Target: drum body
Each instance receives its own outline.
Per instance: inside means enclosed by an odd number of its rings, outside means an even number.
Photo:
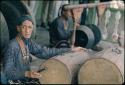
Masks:
[[[122,84],[124,81],[124,48],[118,47],[110,47],[106,49],[101,52],[98,53],[94,55],[91,55],[91,59],[87,61],[82,65],[78,74],[78,78],[79,84]]]
[[[46,61],[42,64],[40,68],[45,68],[45,70],[39,73],[43,76],[39,79],[41,83],[42,84],[67,84],[76,83],[77,81],[76,82],[77,77],[76,77],[81,64],[86,60],[89,58],[87,53],[83,51],[80,52],[70,53],[63,54],[58,56],[56,56]]]

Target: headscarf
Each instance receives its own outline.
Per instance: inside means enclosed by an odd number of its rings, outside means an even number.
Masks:
[[[28,20],[32,22],[33,25],[34,23],[31,16],[29,15],[23,15],[17,19],[17,24],[18,26],[22,25],[22,23],[26,20]]]

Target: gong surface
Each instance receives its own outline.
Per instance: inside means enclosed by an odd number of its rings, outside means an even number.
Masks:
[[[99,43],[99,42],[101,39],[101,31],[100,30],[96,25],[92,24],[87,24],[89,25],[85,25],[87,26],[92,30],[95,38],[95,41],[93,45],[94,46]]]
[[[76,31],[75,44],[75,46],[79,46],[87,48],[92,48],[93,45],[95,41],[94,35],[92,31],[89,27],[82,25],[81,24],[80,29],[79,27]]]

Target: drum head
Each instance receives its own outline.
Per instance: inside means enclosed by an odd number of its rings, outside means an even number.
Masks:
[[[102,58],[103,59],[99,58],[101,59],[91,59],[86,61],[82,66],[79,72],[78,76],[78,80],[79,84],[122,84],[122,79],[123,79],[120,71],[115,64],[107,60]]]
[[[40,79],[39,79],[41,84],[70,84],[71,82],[70,74],[67,68],[64,64],[59,61],[55,59],[50,59],[48,60],[40,66],[42,67],[40,68],[45,68],[45,70],[39,73],[42,75]]]

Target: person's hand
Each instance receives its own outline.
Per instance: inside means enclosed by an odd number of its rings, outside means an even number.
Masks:
[[[113,41],[117,41],[119,36],[118,34],[114,33],[113,32],[112,37]]]
[[[80,47],[73,47],[72,46],[71,51],[77,52],[82,51],[84,50],[85,52],[87,49]]]
[[[80,25],[79,23],[76,23],[76,27],[77,29],[81,26]]]
[[[25,73],[25,77],[34,78],[40,78],[41,76],[38,72],[34,71],[26,71]]]

